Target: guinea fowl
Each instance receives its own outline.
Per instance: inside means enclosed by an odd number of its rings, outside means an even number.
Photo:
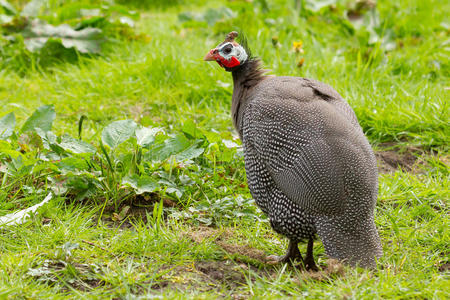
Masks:
[[[221,67],[232,73],[234,85],[231,110],[234,125],[243,143],[246,174],[250,191],[260,209],[269,217],[272,228],[289,239],[288,252],[283,256],[269,256],[273,262],[286,262],[301,261],[307,269],[317,269],[313,256],[313,239],[317,234],[321,240],[327,255],[350,264],[368,268],[376,267],[376,259],[382,255],[380,240],[374,222],[374,211],[378,189],[376,161],[370,145],[362,130],[352,109],[334,89],[323,83],[308,78],[266,76],[260,66],[260,60],[252,57],[245,44],[241,45],[236,42],[237,32],[230,32],[222,43],[207,53],[204,60],[218,62]],[[307,252],[304,261],[298,248],[298,242],[308,241]]]

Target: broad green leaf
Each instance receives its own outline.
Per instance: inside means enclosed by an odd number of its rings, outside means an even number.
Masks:
[[[39,148],[42,145],[45,149],[54,151],[56,154],[60,155],[64,155],[66,151],[60,144],[60,138],[59,138],[51,131],[43,131],[43,130],[39,128],[35,128],[36,133],[31,135],[31,140],[35,146],[35,147]],[[35,139],[36,135],[40,137],[40,139]]]
[[[110,147],[110,148],[115,149],[116,147],[130,138],[134,135],[137,125],[133,120],[120,120],[122,121],[117,121],[110,124],[103,129],[102,134],[102,142]]]
[[[204,137],[203,136],[202,132],[198,129],[195,123],[191,120],[188,120],[183,124],[182,131],[185,133],[190,137],[194,139],[200,138]]]
[[[179,199],[183,195],[183,191],[180,189],[176,187],[167,187],[166,189],[166,193],[171,194],[175,194]]]
[[[102,33],[101,29],[95,28],[86,28],[76,31],[67,24],[63,24],[58,26],[54,26],[46,23],[41,20],[37,19],[32,21],[30,25],[23,31],[24,41],[26,48],[32,52],[40,51],[48,41],[50,39],[60,40],[62,45],[66,48],[71,48],[73,47],[81,53],[100,53],[100,45],[102,38]]]
[[[95,153],[96,151],[95,147],[88,143],[81,140],[75,139],[72,137],[68,135],[63,135],[59,144],[60,147],[67,151],[78,154],[87,153]]]
[[[89,167],[85,160],[77,157],[72,156],[70,157],[65,158],[58,162],[56,164],[60,170],[63,174],[68,172],[71,171],[71,172],[79,170],[87,170]]]
[[[50,161],[45,161],[39,160],[41,161],[37,161],[36,164],[33,165],[32,172],[33,174],[37,174],[42,171],[45,170],[49,171],[49,170],[57,172],[59,171],[58,167],[52,162]]]
[[[22,10],[21,14],[20,15],[24,17],[34,17],[38,16],[42,8],[46,1],[47,0],[30,0],[32,1],[28,2]]]
[[[2,7],[5,11],[7,13],[12,15],[16,15],[17,13],[17,11],[8,1],[4,0],[0,0],[0,7]]]
[[[5,139],[11,136],[13,133],[14,128],[16,120],[15,117],[14,113],[11,112],[0,119],[0,139],[4,140]]]
[[[144,177],[139,178],[138,183],[138,188],[136,191],[137,194],[141,194],[147,192],[152,192],[159,188],[159,184],[151,178],[146,176]]]
[[[136,194],[141,194],[147,192],[153,192],[159,188],[159,184],[150,177],[145,175],[141,176],[136,175],[138,174],[133,174],[133,175],[125,177],[122,180],[122,184],[128,186],[132,187],[135,190]]]
[[[58,143],[57,140],[58,138],[53,132],[49,131],[45,131],[39,128],[35,128],[36,133],[40,136],[44,148],[50,150],[52,145],[56,145]]]
[[[175,157],[177,161],[182,161],[188,159],[192,159],[197,157],[201,155],[204,151],[204,149],[199,147],[195,144],[184,150],[176,155]]]
[[[103,189],[98,174],[93,174],[89,172],[76,172],[72,175],[69,171],[66,175],[67,180],[64,183],[64,188],[67,188],[67,191],[76,195],[75,200],[82,200],[86,198],[94,196],[98,191]]]
[[[134,188],[132,189],[137,189],[138,182],[139,178],[139,175],[135,174],[134,174],[130,176],[126,176],[122,178],[122,185],[124,185]]]
[[[40,107],[26,120],[25,124],[21,128],[20,132],[32,131],[36,128],[40,128],[44,131],[50,131],[52,127],[52,123],[56,116],[55,110],[53,105],[45,105]]]
[[[205,131],[204,134],[209,143],[217,143],[223,140],[222,136],[218,133],[214,131],[210,130],[209,131]]]
[[[161,161],[166,159],[171,156],[179,153],[185,150],[191,146],[191,141],[186,138],[184,134],[179,134],[174,137],[165,140],[163,143],[156,145],[150,151],[146,153],[146,157],[154,161]]]
[[[151,128],[143,127],[141,128],[137,128],[135,132],[138,146],[139,145],[142,147],[147,147],[154,142],[156,134],[162,131],[162,129],[160,128]]]

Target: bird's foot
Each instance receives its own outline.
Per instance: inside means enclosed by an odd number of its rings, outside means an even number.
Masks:
[[[266,258],[268,264],[272,264],[272,265],[280,263],[285,263],[294,264],[295,262],[296,261],[303,262],[303,259],[298,248],[298,242],[294,241],[291,240],[286,254],[281,256],[271,255]]]
[[[303,266],[306,271],[311,271],[315,272],[319,271],[319,269],[316,264],[313,260],[306,261],[306,260],[303,261],[301,257],[291,257],[288,255],[276,256],[278,255],[271,255],[266,257],[266,263],[270,265],[275,265],[281,263],[285,263],[298,267],[302,268]],[[296,264],[296,262],[298,263],[300,264]]]
[[[292,264],[294,263],[296,259],[295,257],[291,257],[288,255],[283,255],[279,256],[275,255],[269,255],[271,256],[267,256],[266,259],[267,264],[273,265],[281,263],[287,263]]]
[[[306,270],[308,271],[312,271],[316,272],[320,270],[319,269],[312,258],[312,260],[309,260],[305,259],[304,264]]]
[[[313,244],[314,240],[313,237],[310,237],[308,242],[307,249],[307,253],[304,262],[305,269],[308,271],[312,271],[316,272],[320,270],[319,269],[315,263],[313,253]]]

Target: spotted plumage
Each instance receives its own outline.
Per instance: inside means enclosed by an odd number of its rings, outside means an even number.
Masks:
[[[297,247],[297,242],[309,240],[308,249],[305,265],[315,268],[312,252],[312,242],[317,234],[322,241],[328,256],[364,267],[375,267],[375,261],[382,253],[379,237],[374,224],[374,211],[378,188],[376,162],[373,152],[361,128],[353,111],[347,103],[336,91],[326,84],[306,78],[265,76],[258,59],[250,58],[230,68],[223,66],[220,58],[206,56],[205,60],[216,60],[233,75],[234,87],[232,101],[232,115],[234,124],[243,142],[245,163],[249,188],[257,204],[269,218],[273,229],[290,240],[289,252],[276,260],[302,259]],[[237,44],[230,36],[222,45]],[[214,49],[208,53],[220,54]]]

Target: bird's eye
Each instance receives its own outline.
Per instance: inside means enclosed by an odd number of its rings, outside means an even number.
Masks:
[[[232,50],[232,47],[231,46],[229,47],[224,48],[223,52],[226,54],[230,54]]]

